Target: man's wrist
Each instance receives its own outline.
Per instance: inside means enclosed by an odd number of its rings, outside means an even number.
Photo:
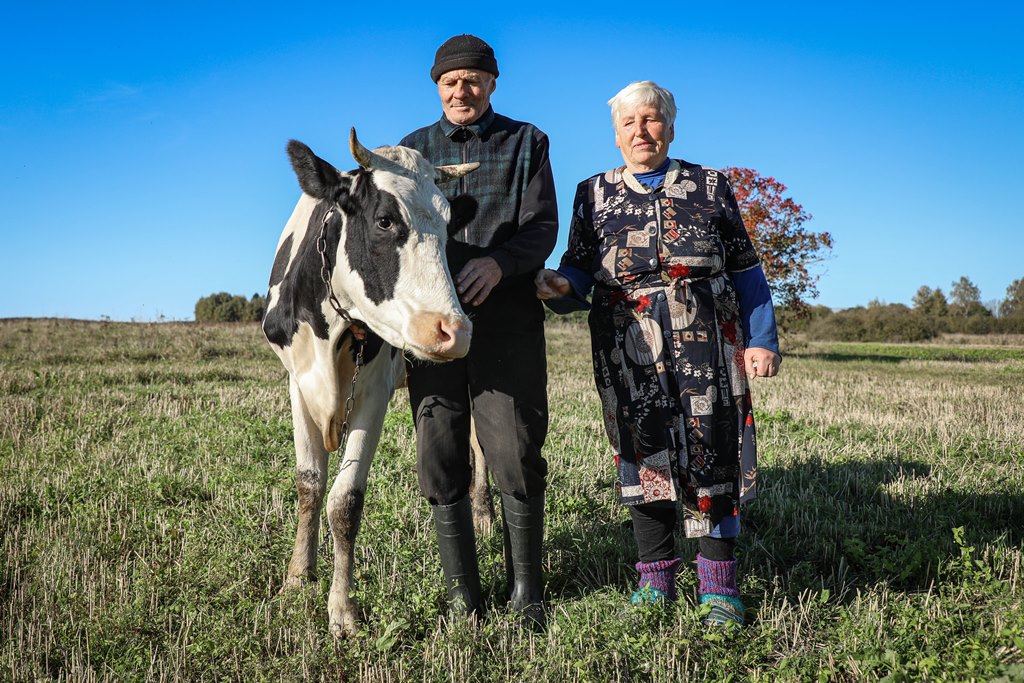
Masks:
[[[515,273],[515,263],[513,258],[508,252],[501,250],[497,250],[488,255],[488,257],[493,259],[497,264],[501,271],[503,279]]]

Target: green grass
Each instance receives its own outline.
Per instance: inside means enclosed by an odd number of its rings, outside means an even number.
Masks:
[[[551,427],[545,452],[551,466],[545,565],[551,624],[543,634],[526,630],[505,610],[500,531],[477,540],[490,615],[478,628],[447,618],[428,506],[417,494],[412,423],[403,390],[394,398],[374,465],[356,557],[355,592],[364,610],[363,631],[354,639],[334,643],[327,632],[326,601],[331,556],[327,532],[319,563],[320,581],[295,592],[279,594],[293,538],[296,500],[286,374],[254,326],[0,321],[0,655],[0,680],[488,681],[835,680],[1024,680],[1024,615],[1021,580],[1024,527],[1024,471],[1018,394],[1024,371],[1024,348],[812,343],[787,356],[779,379],[755,384],[761,454],[759,498],[746,508],[739,550],[742,594],[753,612],[751,626],[724,631],[700,626],[692,563],[679,576],[683,599],[669,608],[629,608],[636,552],[625,511],[613,501],[613,469],[590,376],[587,332],[579,323],[548,322]],[[695,544],[680,538],[681,554],[690,560]]]
[[[968,363],[973,362],[997,362],[1011,360],[1024,361],[1024,348],[961,346],[948,346],[936,344],[901,344],[833,342],[829,343],[813,343],[809,349],[798,352],[798,356],[818,356],[838,361],[859,360],[886,362],[899,362],[913,360],[951,361]]]

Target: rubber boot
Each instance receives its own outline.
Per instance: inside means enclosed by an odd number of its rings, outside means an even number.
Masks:
[[[510,608],[524,616],[534,627],[543,628],[546,620],[543,602],[543,587],[541,561],[544,530],[544,494],[521,501],[510,495],[502,493],[503,522],[506,566],[510,591]]]
[[[481,591],[472,515],[471,503],[468,496],[451,505],[433,505],[433,515],[440,557],[446,584],[449,604],[452,610],[460,612],[468,616],[479,617],[481,610]]]

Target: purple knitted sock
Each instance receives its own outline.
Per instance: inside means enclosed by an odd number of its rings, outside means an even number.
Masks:
[[[697,570],[699,582],[699,591],[701,595],[712,594],[739,598],[736,575],[737,567],[737,560],[719,561],[708,560],[698,553],[697,558]]]
[[[639,562],[634,566],[640,574],[639,583],[640,591],[648,586],[663,592],[671,600],[676,600],[676,574],[681,561],[680,557],[669,560],[665,560],[648,563]]]

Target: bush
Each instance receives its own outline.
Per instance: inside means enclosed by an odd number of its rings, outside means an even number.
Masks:
[[[844,310],[812,320],[807,332],[811,338],[825,340],[848,341],[916,342],[934,338],[938,332],[935,322],[927,317],[913,311],[905,305],[873,303],[866,308],[858,307]]]
[[[781,334],[798,333],[806,333],[815,321],[833,315],[833,311],[829,307],[822,305],[795,307],[780,305],[775,307],[775,312],[778,329]]]
[[[232,295],[225,292],[220,292],[201,298],[196,302],[194,312],[196,322],[261,322],[266,306],[265,298],[257,294],[253,295],[251,299],[247,300],[241,295]]]

